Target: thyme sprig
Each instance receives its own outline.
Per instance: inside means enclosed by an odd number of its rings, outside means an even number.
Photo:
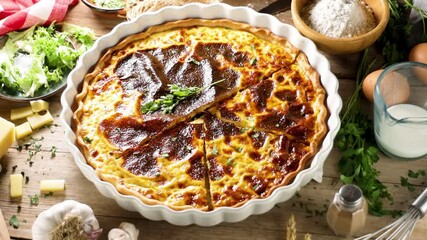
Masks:
[[[221,82],[225,81],[225,79],[221,79],[202,88],[200,87],[182,87],[175,84],[168,85],[169,87],[169,93],[163,96],[158,99],[146,103],[141,106],[140,110],[143,114],[152,113],[158,110],[162,110],[166,114],[171,113],[176,105],[180,102],[197,94]]]

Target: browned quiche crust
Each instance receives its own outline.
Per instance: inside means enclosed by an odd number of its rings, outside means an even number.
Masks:
[[[192,208],[208,211],[218,207],[238,207],[252,199],[269,197],[276,188],[289,184],[301,170],[307,167],[320,146],[327,131],[326,123],[327,111],[325,104],[326,93],[321,85],[319,75],[310,64],[306,55],[284,38],[275,35],[268,30],[224,19],[207,20],[203,19],[186,19],[150,27],[142,32],[127,37],[107,51],[90,73],[85,76],[81,91],[76,97],[77,108],[74,113],[73,124],[77,138],[77,143],[87,160],[102,180],[112,183],[120,193],[136,196],[147,204],[162,204],[176,210]],[[201,65],[208,68],[212,76],[227,78],[224,82],[207,89],[197,96],[179,104],[171,114],[160,113],[142,114],[139,110],[142,104],[165,95],[167,84],[203,87],[220,79],[207,79],[208,73],[202,72],[202,77],[186,80],[190,71],[200,71],[201,67],[188,64],[192,58],[202,61]],[[258,86],[258,92],[248,96],[256,97],[263,104],[234,112],[266,119],[271,112],[276,112],[282,121],[274,126],[255,121],[250,123],[241,120],[243,115],[232,118],[224,116],[219,107]],[[214,122],[232,126],[232,129],[251,129],[244,133],[221,131],[214,138],[207,128],[215,129]],[[188,148],[188,152],[175,154],[178,148],[170,140],[183,135],[189,137],[182,140],[183,148]],[[217,36],[202,28],[222,29],[224,35]],[[184,129],[193,129],[193,134],[173,135]],[[167,72],[168,63],[179,69],[175,72]],[[265,136],[264,142],[254,139],[256,135]],[[238,43],[246,37],[255,42]],[[231,148],[232,141],[243,149]],[[230,158],[241,163],[230,165]],[[298,93],[305,97],[292,100]],[[248,142],[258,142],[259,146],[248,144],[243,147]],[[217,158],[218,147],[223,155]],[[286,110],[296,105],[294,112]],[[266,44],[273,49],[263,50]],[[286,81],[292,81],[291,86],[285,85]],[[248,103],[256,98],[247,97]],[[282,93],[276,93],[275,89],[282,89]],[[174,74],[181,71],[187,75]],[[265,168],[259,172],[255,167]],[[159,79],[155,85],[152,79]],[[215,54],[206,49],[214,49]],[[240,185],[234,185],[237,179]],[[287,117],[294,120],[285,121]]]

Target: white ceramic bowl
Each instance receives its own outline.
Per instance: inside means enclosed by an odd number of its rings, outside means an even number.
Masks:
[[[322,181],[324,163],[333,146],[333,141],[340,126],[339,112],[342,106],[342,101],[338,93],[338,80],[330,70],[330,65],[327,59],[319,53],[314,43],[301,35],[294,27],[283,23],[273,16],[266,14],[261,14],[248,7],[233,7],[226,4],[215,4],[207,5],[195,3],[177,7],[167,7],[156,12],[146,13],[131,21],[119,24],[109,33],[99,38],[91,49],[81,56],[75,68],[69,75],[66,89],[61,98],[61,103],[63,107],[60,117],[65,129],[66,140],[77,165],[85,177],[94,183],[97,189],[106,197],[115,199],[118,204],[124,209],[138,212],[145,217],[151,220],[165,220],[176,225],[184,225],[195,224],[203,226],[212,226],[224,222],[236,222],[241,221],[253,214],[259,214],[269,211],[275,204],[286,201],[292,197],[301,188],[313,179],[318,182]],[[161,205],[149,205],[142,203],[137,197],[120,194],[112,184],[100,180],[92,167],[87,164],[83,155],[76,146],[76,137],[70,125],[73,114],[71,107],[78,92],[78,88],[85,76],[96,63],[105,50],[113,46],[126,36],[140,32],[148,27],[170,21],[188,18],[202,18],[206,19],[225,18],[235,21],[244,22],[256,27],[269,29],[277,35],[285,37],[295,46],[305,52],[311,64],[320,74],[322,83],[327,92],[327,97],[326,101],[329,114],[327,123],[329,130],[319,151],[314,158],[308,168],[299,173],[291,184],[277,189],[268,198],[251,200],[239,208],[221,207],[209,212],[205,212],[195,209],[176,211]]]

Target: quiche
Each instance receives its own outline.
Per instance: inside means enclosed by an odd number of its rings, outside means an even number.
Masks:
[[[113,184],[120,193],[137,197],[147,205],[164,205],[174,210],[195,209],[210,211],[222,207],[238,207],[253,199],[268,198],[276,188],[290,184],[297,174],[308,166],[319,148],[327,131],[326,120],[328,113],[325,104],[326,93],[320,82],[320,76],[310,64],[305,54],[294,46],[286,39],[275,35],[268,30],[224,19],[207,20],[203,19],[187,19],[157,25],[125,38],[105,52],[91,72],[86,75],[76,99],[77,106],[72,119],[77,138],[77,144],[100,179]]]

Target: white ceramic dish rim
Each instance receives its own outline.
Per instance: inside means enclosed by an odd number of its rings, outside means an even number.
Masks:
[[[70,73],[67,80],[67,86],[61,97],[62,110],[60,117],[65,130],[66,140],[68,146],[78,167],[86,178],[91,181],[104,196],[114,199],[122,208],[131,211],[136,211],[146,218],[157,221],[164,220],[172,224],[181,226],[193,224],[204,226],[212,226],[224,222],[236,222],[244,220],[250,215],[261,214],[270,210],[275,204],[286,201],[296,194],[298,190],[313,179],[318,182],[322,181],[324,163],[332,148],[334,139],[340,127],[339,113],[342,106],[342,101],[338,93],[338,80],[330,70],[330,65],[327,59],[319,53],[314,43],[300,34],[293,26],[283,23],[271,15],[259,13],[248,7],[235,7],[221,3],[208,5],[197,3],[193,3],[182,6],[167,7],[155,12],[142,14],[137,18],[130,21],[118,24],[111,32],[99,38],[91,49],[80,57],[75,68]],[[149,205],[142,203],[137,197],[120,194],[113,185],[99,179],[92,167],[87,164],[83,155],[75,145],[76,137],[70,126],[73,112],[70,108],[73,104],[78,88],[84,77],[91,67],[95,65],[104,50],[116,44],[124,37],[141,31],[150,26],[160,24],[164,22],[188,18],[201,18],[208,19],[225,18],[235,21],[244,22],[256,27],[271,29],[273,33],[285,37],[295,46],[305,52],[311,64],[321,74],[321,81],[327,92],[326,102],[330,114],[327,123],[329,130],[319,151],[313,159],[310,167],[299,173],[291,184],[277,189],[268,198],[251,200],[239,208],[222,207],[209,212],[205,212],[195,209],[176,211],[162,205]]]

